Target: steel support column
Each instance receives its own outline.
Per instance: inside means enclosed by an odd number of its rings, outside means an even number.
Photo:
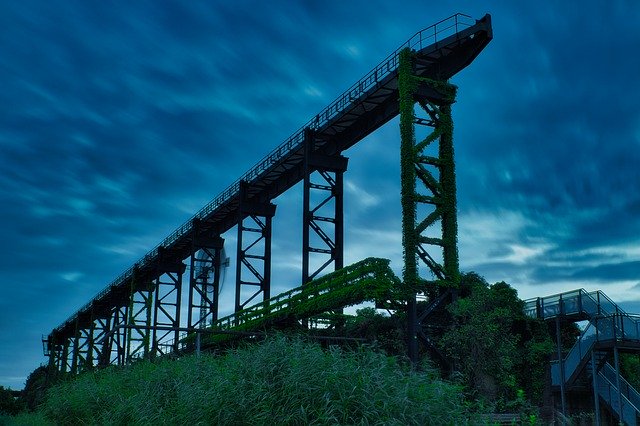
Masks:
[[[127,350],[127,363],[136,358],[148,358],[150,350],[152,309],[154,293],[152,283],[142,283],[138,282],[138,273],[134,271],[130,284],[131,286],[129,302],[127,325],[132,327],[128,329],[128,335],[126,340]]]
[[[239,194],[239,211],[237,243],[236,282],[235,307],[236,312],[244,308],[262,293],[262,301],[270,298],[271,271],[271,247],[272,219],[275,214],[276,205],[254,201],[250,197],[252,188],[245,182],[241,182]]]
[[[48,367],[49,371],[61,371],[63,363],[62,359],[64,351],[63,345],[59,343],[54,338],[50,340],[42,340],[45,345],[45,356],[49,357]]]
[[[125,305],[123,306],[114,306],[112,313],[112,325],[108,337],[104,340],[108,340],[108,348],[105,348],[104,358],[106,359],[107,364],[122,366],[126,364],[127,356],[127,330],[125,327],[127,324],[129,305]]]
[[[560,318],[558,315],[555,320],[556,332],[556,344],[557,354],[560,372],[560,387],[561,403],[562,415],[565,416],[567,415],[566,408],[565,379],[566,381],[563,353],[562,347],[561,328]]]
[[[457,222],[455,170],[452,133],[453,129],[450,104],[455,100],[455,87],[446,82],[430,80],[416,76],[414,72],[416,61],[410,50],[406,49],[400,53],[398,82],[401,142],[401,177],[402,237],[404,264],[403,279],[406,290],[407,308],[408,356],[414,362],[418,362],[418,333],[420,328],[416,310],[416,294],[423,293],[434,299],[443,291],[457,288],[460,280],[457,244]],[[434,129],[418,143],[416,139],[416,124]],[[430,280],[419,277],[419,259],[431,274]],[[423,117],[416,116],[415,103],[419,104]]]
[[[79,325],[80,317],[76,321],[76,330],[74,340],[74,346],[72,364],[71,373],[77,374],[88,369],[88,365],[90,362],[90,347],[91,325],[88,329],[82,327]]]
[[[596,426],[600,426],[601,422],[600,409],[600,404],[598,392],[598,382],[597,367],[595,355],[595,351],[593,349],[591,352],[591,367],[592,383],[594,403],[595,417],[595,422]]]
[[[195,220],[193,226],[194,231],[192,251],[190,262],[189,293],[188,328],[194,330],[207,327],[218,319],[221,266],[225,259],[221,259],[225,240],[217,234],[203,237],[199,235],[199,223]]]
[[[348,159],[342,156],[328,156],[316,153],[314,130],[306,129],[304,142],[303,181],[303,228],[302,259],[302,283],[304,284],[312,280],[333,263],[333,270],[340,270],[344,265],[343,176],[347,168]],[[321,179],[315,182],[311,181],[314,175]],[[312,265],[312,253],[315,260]]]
[[[103,366],[108,364],[108,354],[107,350],[109,346],[109,339],[105,338],[109,332],[111,324],[111,312],[107,315],[109,316],[94,318],[92,322],[91,336],[90,340],[91,366]]]
[[[62,355],[61,360],[61,365],[59,369],[62,373],[64,373],[72,371],[72,361],[69,359],[72,353],[69,349],[73,346],[73,337],[68,337],[64,339]]]
[[[182,280],[186,267],[182,262],[169,259],[164,248],[160,247],[158,251],[158,260],[156,266],[156,273],[157,277],[154,281],[155,295],[151,356],[164,355],[177,352],[179,343],[180,314],[181,308]],[[169,329],[159,329],[155,326],[169,327]]]

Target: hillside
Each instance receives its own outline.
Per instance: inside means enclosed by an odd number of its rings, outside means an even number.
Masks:
[[[429,369],[417,373],[399,364],[397,359],[366,348],[350,350],[331,347],[324,350],[319,344],[277,335],[261,343],[233,350],[221,356],[207,355],[185,357],[177,360],[145,361],[123,368],[112,368],[84,374],[51,389],[45,402],[36,413],[11,419],[8,424],[41,424],[45,422],[62,425],[93,424],[394,424],[400,425],[417,424],[474,424],[479,414],[468,411],[461,387],[441,380]]]

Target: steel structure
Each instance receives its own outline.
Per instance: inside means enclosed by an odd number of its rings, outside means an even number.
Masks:
[[[489,14],[478,21],[458,13],[417,33],[192,217],[50,333],[43,341],[53,369],[79,371],[107,361],[121,364],[137,357],[152,357],[173,349],[183,316],[180,311],[185,264],[195,265],[199,260],[194,257],[199,250],[207,250],[211,259],[219,255],[221,235],[237,225],[238,233],[235,309],[239,311],[252,301],[265,300],[270,296],[271,240],[271,221],[275,213],[274,199],[301,181],[304,181],[302,279],[303,283],[332,267],[337,270],[343,266],[343,196],[342,177],[348,163],[341,153],[399,114],[399,67],[401,52],[409,49],[414,62],[413,77],[445,81],[470,64],[492,39],[491,20]],[[193,313],[197,309],[204,309],[214,323],[219,308],[217,294],[208,297],[205,289],[209,284],[196,275],[192,266],[188,279],[188,300],[187,329],[194,331],[201,326]],[[428,100],[438,94],[426,86],[414,94]],[[97,347],[97,333],[104,334],[108,341]],[[420,258],[429,259],[427,252],[416,246]],[[445,259],[445,280],[451,265]],[[438,242],[422,239],[423,246]],[[440,109],[436,116],[449,113],[436,104]]]
[[[551,387],[559,394],[562,413],[581,411],[586,407],[594,407],[596,425],[601,423],[600,406],[604,406],[620,424],[636,425],[640,419],[640,393],[623,378],[620,371],[619,352],[640,353],[640,316],[628,314],[601,291],[588,292],[582,289],[526,301],[525,312],[528,316],[554,322],[556,326],[557,359],[551,362]],[[560,324],[564,322],[578,322],[587,321],[586,326],[569,352],[563,353],[560,336]]]

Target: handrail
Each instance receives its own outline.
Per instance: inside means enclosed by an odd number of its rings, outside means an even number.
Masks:
[[[308,128],[316,130],[325,126],[342,112],[345,108],[363,95],[387,76],[396,71],[399,61],[399,54],[401,50],[407,48],[420,50],[445,38],[459,33],[463,29],[473,26],[477,21],[468,15],[457,13],[416,33],[380,63],[375,68],[344,92],[312,119],[294,133],[237,180],[230,185],[215,198],[140,259],[136,264],[125,271],[54,330],[60,332],[68,324],[74,322],[80,313],[90,308],[95,301],[101,299],[113,288],[130,279],[133,275],[136,265],[144,266],[158,256],[158,250],[162,247],[167,248],[190,231],[194,220],[206,218],[219,207],[233,199],[239,193],[240,181],[253,182],[265,171],[270,167],[283,159],[294,150],[300,147],[304,140],[304,130]]]
[[[599,290],[588,293],[585,289],[572,290],[574,291],[560,293],[548,296],[529,299],[525,301],[525,314],[531,317],[540,317],[543,319],[553,318],[558,315],[567,314],[586,314],[592,317],[599,315],[608,315],[617,313],[626,314],[626,312],[622,309],[603,292]]]
[[[626,395],[622,393],[618,394],[618,389],[617,388],[613,381],[609,380],[602,372],[598,374],[597,387],[597,392],[606,402],[613,411],[617,413],[621,422],[628,424],[636,424],[636,418],[640,415],[640,411],[637,406],[632,403]],[[617,402],[618,395],[622,397],[619,404]],[[623,412],[618,412],[620,408]]]
[[[619,375],[620,385],[620,389],[623,394],[631,403],[636,409],[640,407],[640,393],[623,377]],[[606,362],[600,372],[604,377],[612,383],[614,383],[617,381],[615,368]]]
[[[388,259],[369,258],[323,276],[304,285],[290,290],[219,319],[211,326],[211,330],[246,330],[261,327],[274,320],[291,315],[295,317],[307,317],[343,306],[388,296],[388,292],[392,291],[398,280],[390,268]]]
[[[591,352],[597,342],[620,341],[627,341],[640,342],[640,316],[626,314],[617,313],[604,316],[595,317],[591,320],[576,342],[569,351],[562,363],[565,381],[569,380],[580,365]],[[559,361],[552,361],[552,376],[555,382],[560,382],[559,369],[560,371]]]

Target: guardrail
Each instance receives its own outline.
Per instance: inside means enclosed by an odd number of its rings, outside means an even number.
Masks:
[[[586,314],[590,316],[616,314],[625,314],[627,313],[623,310],[604,293],[600,290],[592,292],[588,292],[583,289],[579,289],[573,291],[561,293],[545,297],[529,299],[525,302],[525,314],[533,318],[548,319],[553,318],[559,315]]]
[[[389,266],[389,259],[368,258],[312,281],[300,287],[295,288],[247,308],[217,320],[208,330],[212,333],[207,339],[214,340],[225,340],[231,335],[220,335],[215,333],[222,331],[247,331],[259,329],[276,321],[290,317],[294,319],[308,318],[314,315],[334,309],[371,300],[382,299],[389,296],[389,292],[400,282]],[[193,331],[190,337],[194,338],[198,331]],[[190,340],[188,336],[183,342]]]
[[[590,320],[590,322],[564,359],[562,363],[565,381],[569,379],[590,354],[597,342],[606,342],[623,341],[640,343],[640,316],[616,313],[601,317],[596,317]],[[558,361],[553,361],[551,364],[552,383],[557,384],[561,382],[560,366]]]
[[[75,321],[79,314],[90,308],[94,301],[101,299],[113,288],[118,286],[132,277],[136,265],[144,266],[157,257],[159,247],[167,248],[192,230],[193,219],[205,219],[217,209],[234,198],[238,194],[241,181],[253,182],[265,171],[301,146],[304,140],[304,132],[305,128],[319,129],[327,125],[341,113],[347,106],[356,101],[390,74],[396,71],[399,63],[399,54],[401,50],[407,48],[420,50],[445,38],[456,34],[466,28],[473,26],[477,22],[472,17],[461,13],[457,13],[430,26],[418,32],[404,43],[361,79],[344,92],[317,115],[299,129],[237,180],[230,185],[186,222],[178,228],[145,255],[133,266],[125,271],[87,303],[72,315],[62,324],[53,330],[60,332],[66,325]]]
[[[621,376],[617,374],[615,368],[608,363],[605,363],[602,369],[600,370],[599,375],[601,375],[607,380],[611,383],[616,383],[619,378],[620,386],[620,390],[623,395],[627,398],[636,409],[640,408],[640,394],[626,379]]]
[[[618,415],[621,424],[637,425],[637,419],[640,415],[640,411],[628,398],[624,393],[619,393],[614,381],[612,381],[603,374],[599,374],[597,381],[597,392]]]

